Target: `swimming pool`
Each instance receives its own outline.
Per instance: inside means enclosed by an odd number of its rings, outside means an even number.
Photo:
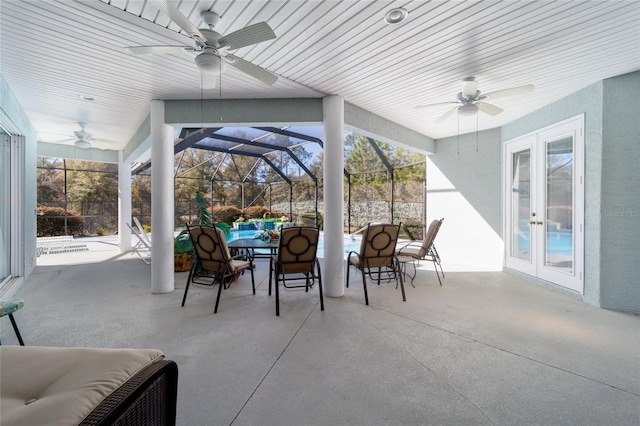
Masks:
[[[573,234],[570,232],[546,232],[546,250],[548,254],[571,255],[573,251]],[[518,245],[522,248],[526,248],[527,253],[530,246],[530,237],[529,233],[520,233],[518,236]]]
[[[352,240],[350,236],[344,234],[344,254],[345,258],[350,251],[359,251],[361,242],[361,237],[356,237]],[[231,230],[231,235],[227,239],[228,242],[238,239],[245,238],[253,238],[257,235],[259,235],[261,231],[251,230]],[[323,258],[324,254],[324,246],[323,235],[321,232],[320,235],[318,249],[318,257]],[[261,250],[266,253],[266,250]],[[259,249],[258,252],[262,252]]]

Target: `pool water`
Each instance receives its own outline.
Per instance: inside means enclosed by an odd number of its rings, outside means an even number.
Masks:
[[[546,232],[547,242],[547,254],[571,255],[573,250],[573,234],[570,232]],[[518,247],[525,248],[529,247],[530,241],[530,234],[520,233],[518,236]]]
[[[238,239],[247,238],[254,238],[263,231],[249,230],[231,230],[231,235],[227,239],[228,242]],[[361,237],[356,237],[353,241],[348,235],[344,235],[344,254],[345,258],[350,251],[359,251],[361,242]],[[324,246],[323,235],[321,232],[318,247],[318,257],[323,258],[324,254]],[[262,250],[266,253],[268,251]],[[262,252],[259,249],[258,252]]]

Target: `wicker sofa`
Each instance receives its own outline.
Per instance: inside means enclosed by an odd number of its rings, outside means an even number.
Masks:
[[[59,425],[175,425],[178,369],[174,361],[164,360],[164,354],[157,350],[141,349],[64,348],[44,347],[0,346],[0,422],[1,426],[54,424]]]

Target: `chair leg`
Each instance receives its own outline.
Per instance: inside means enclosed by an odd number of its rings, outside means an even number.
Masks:
[[[349,286],[349,279],[350,263],[351,262],[347,261],[346,282],[346,288],[350,287]]]
[[[321,270],[320,267],[319,262],[316,258],[317,275],[318,279],[318,283],[319,293],[320,297],[321,311],[324,311],[323,291],[322,284]]]
[[[403,301],[406,301],[406,298],[404,286],[403,277],[399,270],[399,268],[400,267],[396,266],[396,276],[398,280],[399,278],[402,295]]]
[[[195,261],[191,268],[189,273],[188,278],[185,289],[185,291],[182,302],[181,306],[184,307],[190,283],[192,279],[194,271],[197,265],[197,261],[196,263]]]
[[[13,316],[13,314],[8,314],[10,320],[12,325],[15,332],[20,345],[22,346],[26,346],[25,345],[21,336],[15,320]]]
[[[219,287],[217,295],[216,300],[214,311],[214,314],[217,313],[218,308],[221,295],[222,289],[224,285],[224,278],[222,278],[219,283]]]
[[[432,246],[431,251],[431,256],[434,263],[434,267],[436,270],[436,274],[437,272],[437,266],[439,266],[442,274],[443,279],[445,276],[444,272],[442,268],[440,258],[435,246]],[[441,280],[440,282],[441,287],[442,285]],[[438,276],[439,280],[440,280],[440,277]]]
[[[276,316],[279,316],[280,309],[279,308],[279,291],[278,270],[278,266],[276,265],[274,269],[275,281],[275,289],[276,309]]]
[[[437,262],[434,260],[433,262],[435,271],[439,281],[440,286],[442,286],[442,282],[439,275],[438,270]],[[444,277],[444,274],[443,275]]]
[[[256,294],[255,285],[254,275],[254,271],[253,262],[250,262],[251,277],[253,294],[254,295]]]
[[[274,258],[270,257],[269,264],[269,284],[268,295],[271,296],[272,292],[272,280],[274,272],[273,267],[273,259]]]
[[[363,286],[365,298],[365,304],[368,305],[369,305],[368,298],[368,296],[366,284],[366,279],[365,272],[366,271],[362,270],[362,276]]]

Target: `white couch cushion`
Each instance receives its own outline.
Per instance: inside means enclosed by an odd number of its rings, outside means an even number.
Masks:
[[[157,350],[145,349],[116,349],[0,346],[0,422],[1,426],[20,425],[77,425],[104,399],[137,373],[149,365],[164,358],[163,353]]]

